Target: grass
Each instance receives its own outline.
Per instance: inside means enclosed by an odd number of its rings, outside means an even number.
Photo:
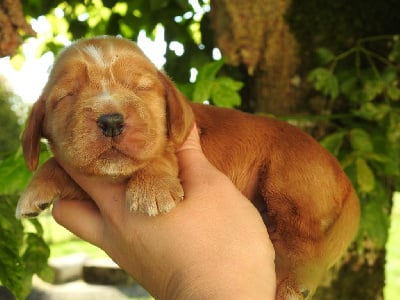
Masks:
[[[394,203],[392,211],[391,226],[389,232],[389,238],[386,249],[387,249],[386,264],[385,273],[386,271],[386,285],[384,291],[384,300],[395,300],[399,299],[400,291],[400,193],[397,193],[394,198]]]

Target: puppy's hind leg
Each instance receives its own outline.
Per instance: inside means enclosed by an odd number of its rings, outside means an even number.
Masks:
[[[27,217],[35,217],[39,215],[39,213],[49,207],[51,203],[59,198],[63,189],[68,185],[71,180],[65,172],[59,165],[54,158],[51,158],[43,164],[34,174],[26,189],[21,196],[18,202],[16,210],[16,218]]]

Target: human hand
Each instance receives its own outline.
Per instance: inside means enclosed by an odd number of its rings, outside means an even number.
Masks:
[[[264,224],[259,214],[252,204],[234,186],[228,178],[209,163],[202,152],[197,131],[195,128],[177,154],[180,168],[180,177],[185,193],[185,199],[174,208],[171,212],[154,217],[134,214],[127,209],[125,201],[125,187],[123,183],[113,183],[101,178],[87,177],[63,166],[71,176],[92,198],[94,202],[65,199],[58,200],[53,206],[53,215],[56,221],[77,235],[102,249],[157,299],[275,299],[274,251]]]

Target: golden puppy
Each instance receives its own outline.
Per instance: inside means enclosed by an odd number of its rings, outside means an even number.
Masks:
[[[61,197],[82,198],[87,196],[59,166],[58,161],[88,175],[108,177],[112,180],[127,180],[126,200],[130,211],[154,215],[170,211],[184,196],[178,177],[178,169],[175,151],[182,145],[195,121],[200,130],[202,147],[208,159],[231,179],[244,195],[251,200],[263,216],[276,251],[277,299],[301,299],[314,292],[321,277],[346,249],[356,232],[359,220],[359,203],[351,184],[335,158],[310,137],[298,129],[283,122],[231,110],[189,103],[164,74],[157,70],[133,42],[121,38],[101,37],[77,41],[61,53],[55,63],[48,82],[31,112],[23,137],[23,148],[26,161],[31,170],[37,169],[41,137],[45,137],[54,156],[38,170],[18,203],[17,216],[35,216],[53,201]]]

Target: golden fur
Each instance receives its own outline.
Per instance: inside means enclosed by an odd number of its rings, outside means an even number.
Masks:
[[[53,201],[61,197],[83,198],[87,196],[70,178],[57,163],[57,160],[88,175],[108,177],[112,180],[128,180],[126,200],[131,211],[152,215],[169,212],[183,197],[183,191],[178,178],[178,168],[175,152],[182,144],[195,121],[200,130],[202,147],[209,160],[230,178],[246,197],[250,199],[262,214],[276,251],[277,299],[302,299],[305,294],[314,292],[322,276],[346,249],[356,233],[359,220],[359,203],[351,184],[335,158],[304,132],[286,123],[237,111],[189,103],[162,72],[158,71],[133,42],[121,38],[99,37],[80,40],[69,47],[59,55],[41,96],[32,109],[23,138],[23,148],[27,164],[32,171],[37,168],[40,149],[40,137],[46,138],[54,156],[38,170],[20,200],[17,209],[17,216],[35,216]]]

